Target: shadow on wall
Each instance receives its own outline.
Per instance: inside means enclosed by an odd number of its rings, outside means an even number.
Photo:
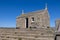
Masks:
[[[22,38],[18,38],[18,40],[22,40]]]

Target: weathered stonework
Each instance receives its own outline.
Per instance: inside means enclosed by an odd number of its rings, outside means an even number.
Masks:
[[[50,21],[50,16],[49,16],[47,8],[44,9],[39,11],[31,12],[27,14],[22,14],[22,15],[17,17],[16,20],[16,26],[18,27],[14,28],[0,28],[0,40],[20,40],[18,39],[23,40],[54,40],[55,36],[55,33],[54,28],[53,30],[50,26],[50,22],[49,19]]]
[[[56,31],[60,32],[60,20],[58,20],[60,19],[56,20]]]
[[[41,10],[39,11],[33,12],[26,14],[22,14],[21,16],[17,17],[17,27],[22,28],[26,28],[26,18],[28,18],[28,28],[32,27],[41,28],[42,27],[46,27],[44,28],[50,27],[50,23],[49,19],[50,19],[48,14],[48,10]],[[34,18],[34,22],[32,22],[32,18]],[[35,26],[33,26],[33,25],[34,25]]]
[[[50,28],[45,28],[47,29],[42,28],[38,29],[24,29],[26,28],[20,29],[8,29],[4,28],[2,29],[1,27],[0,32],[0,40],[4,39],[5,40],[18,40],[20,38],[23,40],[54,40],[54,30]]]
[[[55,40],[60,40],[60,19],[57,19],[56,22],[56,31],[55,29],[56,33],[55,31],[56,37],[55,35]]]

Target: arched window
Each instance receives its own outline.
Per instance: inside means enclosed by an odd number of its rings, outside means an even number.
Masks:
[[[34,22],[34,17],[32,17],[32,22]]]

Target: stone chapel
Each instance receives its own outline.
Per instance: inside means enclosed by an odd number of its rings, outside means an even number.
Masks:
[[[56,22],[56,29],[51,28],[50,25],[50,16],[48,11],[47,4],[44,9],[36,11],[30,12],[25,14],[23,9],[22,11],[22,15],[17,16],[16,21],[16,28],[0,28],[0,40],[59,40],[60,38],[60,20],[56,20],[55,24]]]

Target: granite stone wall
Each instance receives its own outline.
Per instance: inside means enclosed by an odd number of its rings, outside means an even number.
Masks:
[[[48,29],[49,28],[43,29],[45,28],[37,29],[24,29],[26,28],[20,29],[10,29],[4,28],[2,29],[1,27],[0,32],[0,40],[19,40],[17,39],[26,40],[54,40],[54,30],[50,28]]]
[[[17,17],[16,21],[17,19],[16,23],[17,21],[16,26],[19,28],[26,28],[26,18],[28,18],[28,28],[33,27],[39,28],[43,27],[48,28],[46,27],[50,27],[50,23],[49,19],[50,21],[49,17],[50,19],[48,12],[48,10],[41,10],[39,11],[31,12],[27,14],[22,14],[21,16]],[[34,18],[34,22],[33,19],[32,18]]]

